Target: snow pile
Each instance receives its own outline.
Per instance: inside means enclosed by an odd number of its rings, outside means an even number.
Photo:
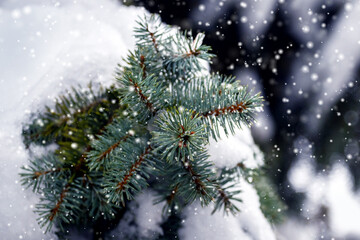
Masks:
[[[207,147],[209,155],[210,155],[209,160],[213,161],[218,168],[231,168],[235,167],[238,163],[242,163],[248,168],[257,168],[263,164],[263,154],[255,143],[251,135],[250,129],[245,126],[241,129],[236,129],[234,135],[230,135],[226,136],[223,130],[221,130],[221,139],[217,141],[211,138],[210,143]]]
[[[119,239],[132,239],[138,236],[148,239],[156,239],[158,236],[163,234],[163,230],[159,225],[164,222],[165,218],[162,213],[163,208],[165,203],[162,203],[154,205],[156,198],[156,194],[150,190],[146,190],[135,198],[135,200],[130,203],[129,210],[125,214],[121,220],[118,226],[109,234],[110,238]]]
[[[0,175],[2,179],[0,186],[0,230],[2,239],[52,239],[51,233],[44,236],[36,221],[37,216],[33,211],[38,199],[30,190],[24,190],[19,183],[20,166],[27,164],[29,157],[22,144],[21,137],[22,123],[28,121],[28,113],[42,109],[45,104],[51,104],[54,98],[61,92],[77,84],[86,85],[91,81],[106,84],[113,81],[113,74],[116,65],[134,45],[133,34],[132,30],[135,25],[135,20],[146,12],[142,9],[130,7],[120,7],[116,1],[49,1],[29,0],[27,1],[1,1],[0,6],[0,64],[3,68],[0,72],[0,149],[1,153],[0,162]]]
[[[237,239],[246,240],[256,239],[259,240],[275,240],[276,238],[274,233],[270,225],[267,221],[260,209],[259,198],[255,189],[244,179],[240,179],[240,182],[237,186],[241,191],[237,197],[243,200],[241,203],[237,202],[233,202],[242,211],[236,216],[229,214],[227,217],[222,211],[218,211],[211,215],[214,206],[202,208],[199,202],[194,204],[186,208],[184,216],[186,216],[183,222],[183,225],[179,232],[181,239],[188,240],[222,239],[233,240]]]
[[[162,230],[159,225],[163,222],[162,214],[162,210],[164,206],[164,203],[154,205],[155,200],[156,198],[155,194],[149,191],[146,191],[140,195],[136,198],[136,202],[137,202],[139,207],[136,211],[136,222],[140,229],[139,229],[142,234],[146,236],[148,231],[153,231],[158,233],[163,234]]]

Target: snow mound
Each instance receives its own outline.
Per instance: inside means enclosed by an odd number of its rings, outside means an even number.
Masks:
[[[244,127],[241,129],[236,129],[234,135],[230,135],[226,136],[223,130],[221,130],[221,138],[217,141],[211,138],[207,146],[208,152],[210,155],[209,159],[215,163],[216,167],[223,168],[231,168],[235,167],[238,163],[242,163],[248,168],[257,168],[263,164],[263,154],[255,143],[252,137],[250,129],[248,127]]]

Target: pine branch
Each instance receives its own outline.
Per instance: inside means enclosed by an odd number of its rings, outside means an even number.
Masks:
[[[78,136],[85,134],[82,130],[81,134],[78,130],[79,126],[85,127],[87,129],[96,131],[100,121],[104,121],[105,117],[111,116],[116,109],[119,108],[119,100],[116,95],[116,90],[112,87],[105,89],[100,88],[100,90],[95,93],[90,84],[89,89],[80,91],[73,88],[66,96],[60,96],[57,100],[55,106],[51,108],[47,106],[45,113],[41,114],[29,125],[23,129],[23,139],[26,146],[29,147],[30,143],[45,145],[55,142],[57,143],[62,141],[64,142],[78,134]]]
[[[138,44],[142,45],[147,44],[151,44],[156,54],[160,54],[160,52],[159,45],[163,43],[161,38],[169,29],[162,24],[160,19],[158,16],[152,15],[150,17],[146,17],[146,16],[138,21],[137,22],[139,27],[135,28],[134,31],[136,33],[135,36],[138,40]]]
[[[166,201],[169,206],[172,204],[179,189],[179,184],[176,184],[174,188],[171,191],[170,196],[169,194],[166,198]]]
[[[204,128],[198,118],[193,118],[191,111],[187,110],[179,111],[175,109],[168,112],[164,112],[158,116],[155,122],[157,129],[152,132],[154,142],[156,146],[156,149],[165,160],[172,162],[180,159],[179,155],[186,156],[190,156],[192,159],[192,153],[203,149],[202,146],[206,141],[206,137],[204,134]]]
[[[157,53],[159,53],[158,44],[156,40],[155,35],[154,33],[150,31],[148,27],[146,27],[146,29],[148,32],[152,41],[154,47]]]
[[[55,168],[57,169],[53,169],[41,171],[35,171],[33,174],[33,180],[37,179],[42,176],[47,174],[52,173],[59,172],[63,170],[63,168]]]
[[[176,42],[176,46],[172,45],[166,48],[169,53],[167,54],[171,56],[165,60],[165,64],[168,71],[175,73],[177,77],[181,76],[185,78],[188,76],[194,76],[193,73],[198,72],[204,69],[204,65],[199,60],[204,60],[210,62],[211,58],[216,55],[209,53],[211,47],[202,44],[205,34],[199,33],[194,40],[191,34],[189,38],[186,37],[187,33],[185,32],[184,34],[178,33],[173,36],[172,42]]]
[[[27,188],[32,187],[34,192],[39,192],[43,182],[66,175],[69,171],[70,168],[62,163],[57,156],[52,154],[32,159],[29,166],[22,167],[23,172],[20,173],[22,186],[24,184]]]
[[[121,89],[121,93],[123,100],[124,104],[127,104],[132,110],[135,117],[139,118],[139,121],[144,121],[149,119],[154,116],[159,109],[163,108],[164,104],[164,98],[168,93],[164,89],[164,88],[157,78],[153,75],[150,75],[143,79],[143,74],[141,68],[137,68],[141,71],[136,72],[132,72],[118,73],[118,80],[123,89]]]
[[[232,202],[236,201],[241,202],[241,199],[240,199],[236,197],[240,192],[236,187],[236,183],[232,177],[227,177],[223,178],[223,177],[221,179],[217,179],[219,180],[213,184],[216,186],[217,192],[217,198],[216,198],[214,210],[213,209],[212,214],[221,209],[225,209],[224,213],[228,214],[229,212],[234,215],[239,212],[240,212],[240,209]]]

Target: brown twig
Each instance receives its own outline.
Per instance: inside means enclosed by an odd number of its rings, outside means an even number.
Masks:
[[[126,175],[125,173],[124,179],[123,177],[122,181],[117,184],[117,191],[120,192],[124,189],[125,185],[128,183],[135,172],[140,166],[143,161],[145,160],[145,156],[151,152],[152,148],[153,147],[149,146],[145,149],[145,152],[140,155],[138,159],[138,160],[135,161],[130,168],[130,169]]]
[[[144,55],[141,55],[140,58],[140,66],[142,70],[142,74],[143,74],[142,76],[144,80],[146,77],[146,70],[145,59]]]
[[[197,56],[201,53],[200,50],[194,50],[196,51],[191,50],[190,51],[184,54],[183,56],[186,57]]]
[[[195,172],[190,162],[186,161],[181,161],[182,164],[184,168],[191,176],[191,180],[195,183],[196,189],[198,191],[202,194],[200,195],[207,195],[205,184],[201,181],[200,176],[200,175]]]
[[[44,171],[35,171],[34,173],[33,180],[38,178],[43,175],[45,175],[51,173],[58,172],[64,169],[62,168],[55,168],[57,169],[53,169]]]
[[[171,192],[171,194],[166,197],[167,204],[170,205],[174,199],[179,187],[179,184],[177,184]]]
[[[237,112],[241,113],[245,110],[247,109],[247,104],[242,102],[235,104],[230,106],[216,109],[205,112],[199,114],[195,111],[193,111],[192,116],[193,119],[197,113],[200,117],[216,116],[223,115],[227,113],[232,113]]]
[[[137,83],[135,82],[130,78],[129,79],[129,80],[134,87],[135,91],[140,97],[140,98],[145,104],[149,110],[153,113],[155,113],[155,110],[153,104],[149,101],[147,96],[144,95],[142,91],[139,87]]]
[[[69,191],[71,183],[72,183],[73,179],[72,177],[67,184],[65,186],[60,195],[59,201],[56,204],[54,208],[50,210],[50,214],[49,219],[51,221],[53,221],[54,218],[58,212],[63,202],[67,192]]]
[[[220,196],[223,200],[225,207],[225,208],[229,208],[233,205],[232,204],[229,197],[228,196],[225,191],[225,190],[220,187],[220,185],[216,184],[216,187],[218,192]]]
[[[100,161],[102,160],[115,149],[118,147],[121,142],[124,142],[132,135],[128,134],[127,134],[114,144],[108,148],[108,149],[104,151],[96,161]]]
[[[147,28],[146,29],[148,32],[150,36],[153,43],[155,49],[158,54],[159,52],[158,46],[155,36],[156,35]]]

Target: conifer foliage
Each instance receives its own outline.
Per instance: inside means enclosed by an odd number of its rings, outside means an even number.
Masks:
[[[66,96],[60,97],[54,107],[49,107],[23,130],[24,143],[28,146],[32,144],[45,145],[56,143],[57,149],[44,156],[32,158],[29,165],[22,168],[22,183],[42,195],[36,210],[39,214],[39,223],[49,230],[54,223],[60,228],[68,224],[92,224],[100,219],[113,219],[140,192],[147,187],[154,189],[159,196],[159,201],[166,201],[168,212],[198,200],[205,206],[211,202],[215,202],[215,210],[223,209],[227,213],[235,213],[239,210],[232,202],[241,200],[235,197],[239,190],[231,190],[234,174],[227,174],[209,161],[205,147],[211,137],[219,140],[221,127],[227,135],[233,133],[235,129],[244,126],[248,127],[253,123],[256,110],[262,106],[262,97],[258,94],[254,94],[232,77],[227,77],[216,74],[207,74],[205,67],[214,55],[209,53],[210,47],[201,44],[205,35],[199,34],[194,38],[189,33],[182,33],[163,25],[157,17],[153,16],[141,18],[135,31],[137,42],[135,50],[129,53],[123,66],[118,67],[115,84],[109,88],[94,90],[91,86],[87,89],[74,89]]]

